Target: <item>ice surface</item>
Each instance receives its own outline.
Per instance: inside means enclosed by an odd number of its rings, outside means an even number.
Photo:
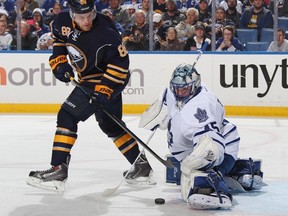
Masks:
[[[181,198],[179,186],[165,183],[165,167],[147,152],[147,156],[155,172],[158,184],[154,186],[144,187],[129,186],[124,182],[114,196],[106,198],[100,195],[106,189],[115,187],[122,181],[122,172],[131,166],[118,151],[110,139],[103,134],[92,117],[85,122],[79,124],[78,140],[72,151],[72,159],[70,164],[69,179],[66,184],[66,191],[63,195],[27,186],[25,182],[29,172],[38,169],[48,169],[51,155],[52,144],[56,127],[56,115],[1,115],[0,117],[0,144],[1,148],[0,159],[0,201],[1,205],[0,216],[95,216],[99,215],[132,216],[187,216],[207,215],[216,216],[288,216],[288,171],[288,145],[287,141],[288,125],[288,119],[236,118],[228,118],[238,126],[241,137],[239,157],[244,158],[262,159],[262,169],[264,173],[264,180],[270,186],[264,187],[262,191],[235,195],[233,208],[229,210],[199,211],[191,209]],[[158,130],[152,139],[149,146],[163,158],[168,154],[165,132]],[[138,128],[140,116],[125,116],[124,120],[129,128],[145,142],[151,132]],[[166,199],[165,205],[155,205],[154,199],[159,197]]]

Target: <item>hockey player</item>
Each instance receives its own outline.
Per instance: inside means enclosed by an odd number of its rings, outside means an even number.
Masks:
[[[180,64],[174,71],[170,83],[170,87],[163,94],[160,99],[143,113],[139,126],[147,129],[151,129],[158,125],[162,129],[168,129],[167,134],[168,146],[171,153],[181,164],[181,191],[183,199],[194,208],[199,209],[206,209],[229,208],[232,206],[232,194],[226,179],[235,187],[248,190],[260,189],[262,186],[262,173],[260,170],[260,163],[249,160],[237,160],[240,138],[238,134],[236,126],[226,120],[223,106],[218,98],[201,83],[201,76],[192,65],[186,64]]]
[[[132,164],[140,153],[137,142],[102,111],[104,109],[118,118],[122,119],[122,98],[121,93],[127,84],[130,78],[129,65],[129,57],[125,48],[121,42],[121,38],[111,19],[102,14],[96,12],[94,4],[94,0],[68,0],[69,10],[60,13],[52,23],[53,49],[53,53],[49,59],[49,63],[55,77],[61,81],[66,83],[71,80],[66,76],[67,72],[74,78],[74,69],[76,69],[80,85],[94,98],[91,103],[88,97],[76,86],[70,95],[62,105],[58,113],[57,122],[57,128],[54,139],[51,162],[52,168],[42,171],[31,171],[27,181],[28,184],[36,187],[63,191],[65,182],[68,176],[68,167],[70,159],[70,152],[77,138],[77,126],[79,122],[87,120],[91,115],[95,113],[96,119],[101,129],[108,137],[112,139],[116,146],[125,157]],[[142,154],[135,164],[132,170],[125,178],[131,183],[136,183],[139,181],[149,184],[154,184],[150,178],[153,172],[144,154]],[[71,64],[71,66],[68,61],[67,56],[68,54]]]

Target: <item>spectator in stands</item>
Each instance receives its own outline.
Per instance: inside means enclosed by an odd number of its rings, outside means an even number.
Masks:
[[[21,20],[21,33],[20,31],[21,37],[21,49],[24,50],[35,50],[38,38],[39,37],[35,34],[30,32],[30,27],[26,20]],[[11,49],[16,49],[17,47],[17,41],[14,37],[11,45]]]
[[[13,38],[15,35],[16,37],[16,30],[14,25],[10,23],[8,23],[7,28],[7,32],[11,34]]]
[[[227,1],[226,18],[232,20],[234,22],[236,29],[239,28],[240,19],[242,12],[240,14],[236,8],[237,4],[237,0],[227,0]]]
[[[261,32],[262,28],[273,28],[274,23],[273,16],[272,12],[263,6],[264,4],[264,0],[253,0],[253,6],[250,8],[245,10],[242,15],[240,19],[240,23],[239,28],[257,29],[258,31],[258,40],[259,40],[261,36]]]
[[[162,20],[162,15],[158,13],[155,13],[153,16],[153,34],[154,32],[153,38],[153,42],[154,42],[153,46],[153,50],[159,50],[161,49],[161,45],[166,39],[167,28],[164,24]]]
[[[241,1],[240,0],[236,0],[235,7],[235,8],[237,12],[242,14],[242,9],[243,5]],[[222,0],[219,5],[220,6],[222,6],[225,10],[226,12],[228,8],[229,8],[228,1],[229,0]]]
[[[135,6],[132,4],[128,5],[127,5],[126,9],[128,12],[130,18],[130,22],[131,20],[132,15],[136,12],[136,6]],[[138,8],[137,9],[138,11]]]
[[[176,3],[177,3],[177,7],[181,13],[186,14],[186,13],[188,9],[193,7],[194,8],[196,4],[196,0],[177,0]]]
[[[270,52],[288,52],[288,40],[286,39],[285,38],[285,30],[283,29],[278,29],[277,34],[277,47],[276,45],[273,40],[269,46],[267,51]]]
[[[44,20],[44,24],[45,24],[49,26],[50,26],[50,24],[56,17],[61,11],[62,10],[61,5],[59,2],[56,2],[53,7],[53,8],[49,10],[46,14],[46,16],[42,19]]]
[[[203,23],[200,22],[196,24],[195,29],[195,36],[190,37],[188,38],[184,47],[184,51],[195,51],[199,50],[204,51],[211,51],[211,40],[205,36],[205,27]]]
[[[13,39],[11,34],[7,32],[7,21],[3,20],[1,20],[0,23],[0,50],[10,50],[10,46]]]
[[[26,8],[26,5],[25,0],[20,0],[20,4],[21,18],[25,20],[32,19],[32,11],[30,11],[30,10]],[[16,22],[17,13],[17,9],[15,6],[15,9],[9,12],[8,21],[8,23],[10,23],[14,25],[14,26],[16,25],[15,20]]]
[[[9,16],[7,11],[4,9],[0,9],[0,21],[4,21],[8,22],[8,16]]]
[[[97,0],[95,1],[96,9],[99,13],[100,12],[109,7],[109,0]]]
[[[141,9],[145,14],[145,18],[147,23],[149,23],[149,9],[150,5],[149,0],[142,0],[142,2],[140,6],[139,6]],[[130,18],[130,25],[133,25],[135,22],[135,11],[134,13]],[[152,12],[153,14],[155,13],[153,12]]]
[[[228,25],[235,26],[235,25],[232,20],[226,18],[225,9],[222,7],[220,6],[216,8],[215,14],[216,18],[215,19],[215,26],[216,40],[218,40],[221,36],[222,38],[222,34],[224,26]],[[206,29],[207,37],[211,38],[212,34],[212,20],[211,18],[209,19],[205,19],[203,22],[206,27]]]
[[[139,9],[140,9],[141,5],[141,1],[139,0],[126,0],[122,5],[122,6],[124,9],[128,9],[128,7],[132,8],[131,7],[135,9],[135,11]]]
[[[39,38],[45,33],[51,32],[50,31],[50,29],[48,25],[44,24],[43,20],[43,16],[42,11],[40,8],[35,8],[32,13],[33,19],[33,25],[31,25],[30,30],[31,32],[35,32]]]
[[[207,7],[209,12],[211,13],[212,11],[212,0],[207,0],[208,6]],[[220,6],[219,5],[219,1],[221,0],[213,0],[215,3],[216,7]],[[197,2],[195,6],[196,9],[199,9],[199,4],[200,0],[197,0]]]
[[[5,9],[9,14],[9,12],[14,10],[15,5],[15,1],[13,0],[0,0],[0,8],[3,9]]]
[[[43,4],[40,7],[40,8],[46,10],[42,12],[44,13],[43,14],[45,18],[47,12],[51,10],[52,10],[52,9],[56,2],[59,3],[60,3],[62,10],[67,9],[68,9],[68,5],[67,0],[44,0]]]
[[[25,0],[26,4],[26,8],[30,10],[31,11],[32,11],[36,8],[40,8],[39,4],[37,0]]]
[[[51,32],[47,32],[49,33],[45,33],[38,39],[36,47],[36,50],[52,50],[53,48],[53,40],[51,34]]]
[[[166,25],[175,27],[177,25],[182,21],[186,19],[184,15],[180,13],[180,12],[177,7],[176,0],[166,0],[166,12],[163,13],[162,18],[163,21]]]
[[[127,50],[148,50],[148,46],[147,48],[146,45],[147,36],[149,32],[149,25],[145,20],[145,13],[141,10],[139,10],[135,12],[135,24],[131,26],[127,26],[129,27],[124,31],[123,36],[123,41],[125,45]]]
[[[109,6],[108,8],[113,10],[115,15],[115,22],[120,23],[125,30],[129,24],[130,20],[130,17],[126,9],[122,8],[122,6],[120,4],[120,0],[109,0]]]
[[[253,0],[243,0],[242,3],[242,13],[247,9],[251,8],[253,5]]]
[[[278,17],[288,17],[288,0],[278,0]],[[270,5],[269,3],[269,8],[273,14],[274,12],[274,0],[271,0]]]
[[[153,3],[153,8],[154,12],[162,14],[165,12],[166,12],[166,0],[154,0]]]
[[[235,30],[234,26],[228,26],[230,25],[223,27],[223,37],[219,38],[219,39],[216,44],[216,51],[227,51],[231,52],[238,51],[242,51],[244,50],[243,46],[240,42],[235,36],[234,38]]]
[[[114,23],[116,28],[120,34],[123,34],[124,30],[121,24],[116,22],[115,21],[115,16],[114,11],[108,8],[104,9],[101,11],[104,15],[105,15],[109,17],[110,17],[110,18]]]
[[[207,19],[211,18],[211,13],[209,12],[208,5],[209,1],[207,0],[200,0],[198,4],[200,5],[198,5],[199,9],[198,7],[199,15],[199,21],[203,22],[206,18]]]
[[[195,35],[195,26],[197,22],[199,17],[199,13],[197,9],[193,8],[189,8],[186,13],[186,20],[180,22],[175,28],[177,32],[177,36],[179,40],[186,41],[188,37]]]
[[[185,44],[184,41],[182,41],[178,40],[177,36],[177,32],[175,28],[175,27],[171,26],[173,27],[169,27],[167,31],[167,35],[166,39],[161,45],[161,51],[182,51],[184,47]]]

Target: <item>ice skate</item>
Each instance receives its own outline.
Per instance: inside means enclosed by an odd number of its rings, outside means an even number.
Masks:
[[[151,167],[144,154],[142,154],[137,160],[135,164],[133,166],[131,170],[128,170],[123,173],[123,175],[125,178],[125,179],[128,184],[143,185],[153,185],[157,183],[153,177],[153,171]]]
[[[207,176],[196,176],[194,181],[194,185],[192,189],[191,187],[189,198],[188,196],[188,202],[191,206],[192,208],[199,209],[220,209],[218,208],[228,209],[232,207],[232,196],[226,184],[221,176],[214,172],[210,172]]]
[[[49,169],[47,170],[35,171],[31,171],[28,178],[26,182],[28,185],[42,189],[60,192],[64,192],[65,190],[65,181],[67,180],[68,176],[68,166],[70,159],[70,154],[67,158],[67,162],[57,166],[53,166]]]

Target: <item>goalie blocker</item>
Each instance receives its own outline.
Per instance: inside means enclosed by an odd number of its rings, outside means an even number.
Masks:
[[[233,168],[224,178],[229,188],[233,192],[244,192],[254,190],[260,190],[264,186],[268,186],[263,181],[263,173],[261,170],[261,160],[253,160],[250,158],[248,159],[238,159],[235,163]],[[181,183],[181,171],[180,166],[181,166],[180,162],[175,159],[172,155],[165,156],[171,160],[174,166],[173,168],[166,168],[166,183],[170,183],[180,185]]]
[[[168,129],[167,128],[168,120],[168,116],[166,100],[167,89],[166,87],[160,96],[152,105],[148,107],[142,115],[139,124],[139,128],[144,128],[150,130],[152,130],[157,127],[162,130]]]

